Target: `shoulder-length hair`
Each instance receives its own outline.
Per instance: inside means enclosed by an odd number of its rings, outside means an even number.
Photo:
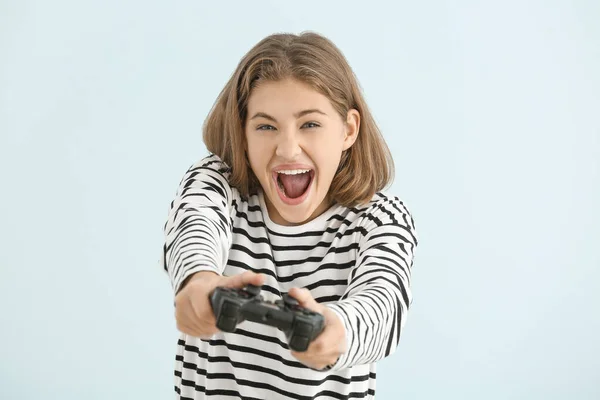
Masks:
[[[334,202],[350,207],[369,202],[375,193],[387,187],[393,179],[394,165],[391,153],[367,106],[356,77],[343,54],[332,41],[314,32],[305,32],[300,35],[281,33],[268,36],[255,45],[241,60],[235,71],[219,95],[203,125],[203,139],[208,151],[218,156],[231,168],[230,183],[243,196],[255,193],[260,185],[250,167],[245,154],[245,136],[244,131],[250,94],[257,81],[276,81],[291,78],[307,84],[328,98],[342,119],[346,121],[347,112],[354,108],[360,113],[361,121],[357,140],[341,157],[340,164],[329,191],[329,196]]]

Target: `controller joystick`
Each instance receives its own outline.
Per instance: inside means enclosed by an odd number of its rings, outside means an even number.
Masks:
[[[296,306],[299,306],[299,302],[293,297],[286,293],[285,292],[282,296],[283,304],[288,307],[292,308]]]
[[[259,295],[261,291],[261,286],[249,285],[244,288],[244,290],[247,292],[253,297],[259,296]]]

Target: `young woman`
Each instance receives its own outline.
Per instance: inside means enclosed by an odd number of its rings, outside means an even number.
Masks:
[[[374,398],[377,361],[395,352],[412,298],[410,287],[411,271],[417,240],[413,218],[400,198],[383,193],[393,176],[392,157],[369,111],[353,73],[342,53],[329,39],[314,33],[297,34],[274,34],[262,40],[244,56],[205,121],[203,139],[210,154],[193,165],[183,177],[166,222],[163,266],[174,289],[177,327],[181,331],[175,363],[175,390],[179,398],[308,399]],[[298,300],[299,304],[323,315],[326,327],[303,353],[290,350],[284,333],[276,328],[249,321],[241,322],[234,334],[218,331],[208,295],[218,286],[241,288],[250,284],[261,286],[264,299],[274,301],[286,293]]]

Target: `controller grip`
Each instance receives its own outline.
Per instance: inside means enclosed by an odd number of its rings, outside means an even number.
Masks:
[[[237,326],[241,321],[241,310],[242,304],[238,301],[227,296],[226,292],[221,288],[217,287],[210,296],[211,307],[212,306],[216,321],[216,327],[220,330],[226,332],[234,332]]]
[[[289,346],[293,351],[302,352],[306,351],[311,343],[324,329],[324,318],[319,314],[314,313],[311,317],[310,321],[306,321],[299,320],[295,321],[293,327],[287,333]]]

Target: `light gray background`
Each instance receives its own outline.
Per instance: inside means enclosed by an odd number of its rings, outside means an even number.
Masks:
[[[176,335],[169,282],[157,264],[168,205],[186,168],[206,152],[201,142],[201,125],[217,95],[244,53],[266,35],[278,31],[316,30],[328,36],[343,50],[359,78],[369,103],[396,158],[398,174],[391,191],[403,197],[413,212],[422,239],[414,269],[414,303],[398,352],[379,364],[377,399],[600,399],[600,211],[600,3],[596,1],[537,1],[303,2],[101,1],[0,1],[0,248],[0,399],[163,399],[172,397],[172,373]]]

